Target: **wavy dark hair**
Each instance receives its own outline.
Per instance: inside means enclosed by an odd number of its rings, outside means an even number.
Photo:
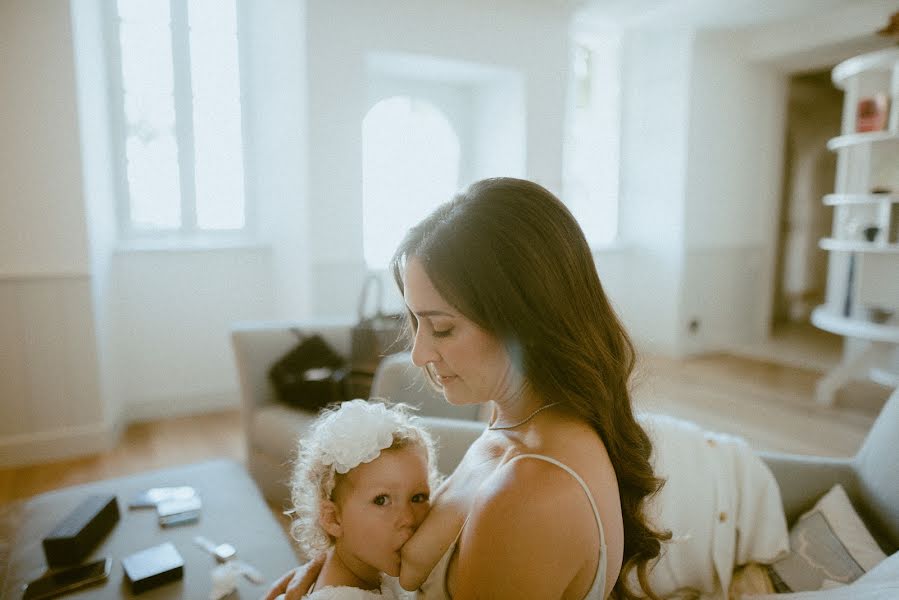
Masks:
[[[528,385],[541,398],[559,400],[591,424],[604,443],[613,464],[619,487],[625,536],[622,569],[611,596],[625,600],[643,597],[628,585],[633,570],[644,594],[658,600],[648,582],[648,563],[660,554],[661,544],[671,538],[670,532],[654,531],[643,512],[646,502],[665,482],[655,476],[650,461],[653,444],[633,414],[629,383],[636,359],[635,348],[602,288],[591,252],[581,228],[565,205],[544,187],[532,182],[509,177],[480,180],[439,208],[408,232],[392,259],[392,272],[402,293],[404,268],[411,257],[419,259],[432,283],[444,299],[481,328],[502,339],[511,357],[521,368]],[[407,314],[409,327],[413,332],[417,325],[413,315]]]

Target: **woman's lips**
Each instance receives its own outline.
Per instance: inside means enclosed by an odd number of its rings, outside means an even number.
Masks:
[[[443,386],[457,378],[457,376],[450,376],[438,375],[437,377],[438,383],[442,386]]]

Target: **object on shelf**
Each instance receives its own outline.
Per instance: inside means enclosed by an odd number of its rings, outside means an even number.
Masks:
[[[889,110],[889,100],[886,94],[881,91],[871,96],[861,98],[857,103],[856,120],[856,132],[869,132],[882,131],[886,129]]]
[[[899,36],[899,10],[890,16],[886,26],[876,32],[879,35],[887,37],[894,37]],[[899,43],[899,39],[897,39],[897,43]]]
[[[885,186],[875,186],[870,189],[870,194],[891,194],[893,190],[889,187]]]
[[[868,319],[872,322],[878,324],[886,323],[893,315],[895,311],[890,309],[886,309],[881,307],[868,307]]]
[[[880,231],[880,228],[876,226],[869,226],[864,228],[863,232],[866,240],[869,242],[873,242],[876,240],[877,236]]]

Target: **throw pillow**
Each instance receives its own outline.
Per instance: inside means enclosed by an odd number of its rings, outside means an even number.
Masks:
[[[844,488],[838,484],[833,487],[811,510],[801,516],[790,531],[790,554],[771,565],[771,577],[778,592],[814,591],[851,583],[874,567],[886,557],[853,508]]]
[[[894,600],[899,597],[899,551],[881,562],[870,571],[851,584],[828,590],[752,596],[745,596],[740,600]]]

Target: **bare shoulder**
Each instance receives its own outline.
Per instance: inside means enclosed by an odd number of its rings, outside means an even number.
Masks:
[[[465,598],[481,595],[500,598],[528,598],[565,597],[569,587],[584,570],[591,567],[591,556],[595,556],[594,535],[590,527],[583,526],[594,521],[591,506],[584,501],[584,492],[575,479],[559,467],[542,460],[522,457],[500,466],[479,490],[460,540],[456,597]],[[482,559],[486,556],[492,557],[489,562]]]
[[[527,456],[517,456],[499,468],[478,492],[472,511],[472,517],[478,517],[486,531],[493,525],[492,517],[506,514],[508,520],[519,518],[528,522],[533,534],[555,535],[569,523],[582,526],[584,517],[593,520],[592,510],[586,501],[583,489],[574,477],[563,468],[546,460]]]

